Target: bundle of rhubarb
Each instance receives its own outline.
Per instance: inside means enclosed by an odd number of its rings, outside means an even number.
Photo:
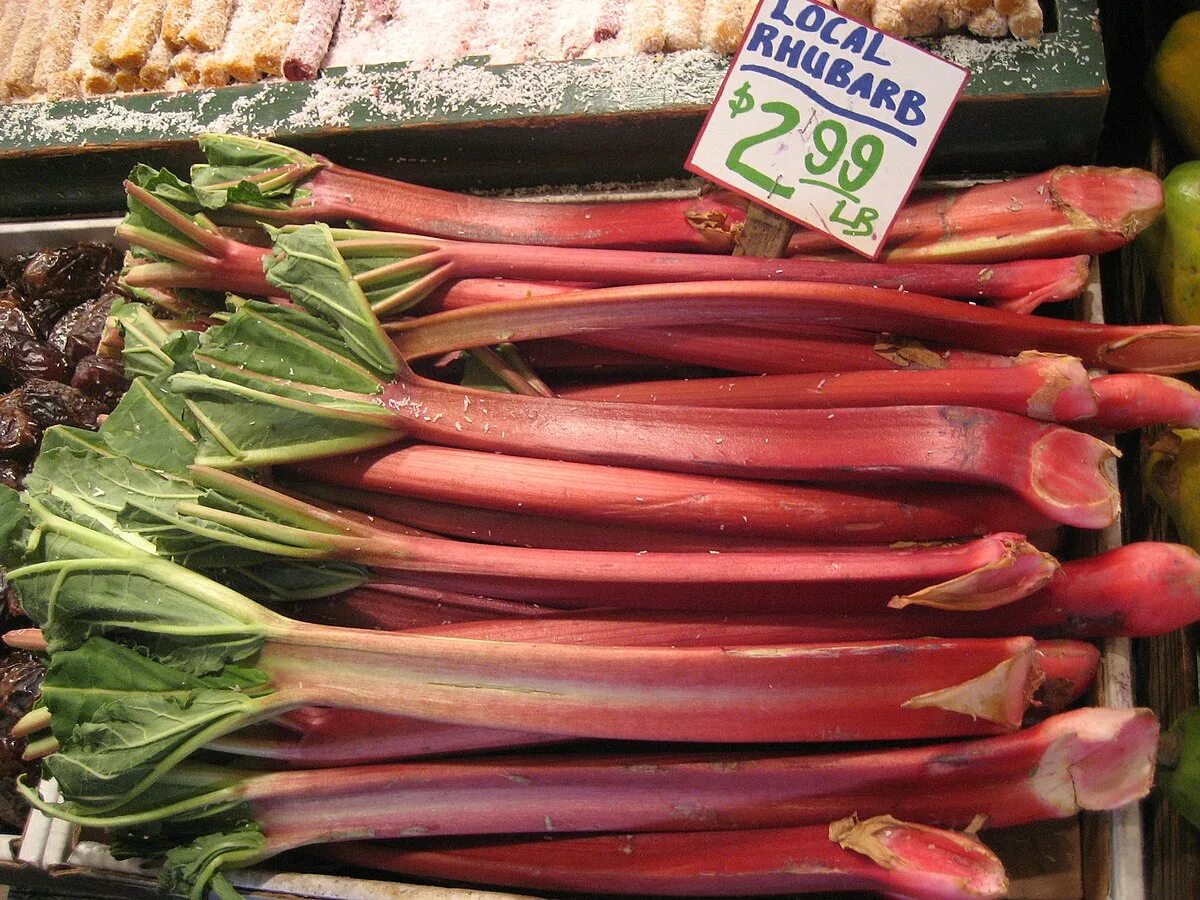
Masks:
[[[1003,896],[1005,874],[974,831],[1118,807],[1145,795],[1153,775],[1159,727],[1148,710],[1071,709],[1093,681],[1099,653],[1087,639],[1161,633],[1200,618],[1200,556],[1181,546],[1148,542],[1060,564],[1062,528],[1105,529],[1119,513],[1105,433],[1149,423],[1200,423],[1200,394],[1167,375],[1200,368],[1200,327],[1093,325],[1017,312],[1081,290],[1090,253],[1120,245],[1151,219],[1161,196],[1148,174],[1083,168],[917,201],[880,264],[826,258],[809,238],[785,261],[726,256],[743,212],[718,198],[586,205],[477,200],[368,177],[265,142],[212,136],[190,181],[142,167],[129,180],[129,215],[118,232],[133,247],[112,321],[132,386],[97,432],[52,427],[21,493],[0,491],[2,562],[37,630],[9,634],[8,642],[50,654],[41,703],[13,729],[60,785],[62,804],[24,795],[52,815],[108,830],[119,852],[162,859],[164,886],[189,895],[234,895],[225,872],[301,846],[400,875],[553,891],[750,895],[845,889],[912,897]]]

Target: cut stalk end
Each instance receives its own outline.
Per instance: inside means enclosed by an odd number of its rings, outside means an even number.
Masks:
[[[1115,521],[1120,509],[1120,496],[1109,461],[1120,454],[1115,448],[1100,440],[1066,428],[1050,427],[1030,450],[1030,500],[1036,503],[1056,521],[1082,528],[1103,528]],[[1065,461],[1083,463],[1079,465],[1064,465]]]
[[[916,696],[901,704],[905,709],[937,708],[969,716],[973,719],[982,719],[1014,730],[1020,727],[1026,710],[1033,695],[1043,680],[1043,676],[1037,664],[1035,643],[1030,638],[1025,648],[981,675],[960,684]]]
[[[1082,810],[1110,810],[1135,801],[1148,794],[1153,781],[1159,737],[1159,724],[1149,709],[1089,709],[1061,714],[1041,726],[1053,735],[1038,767],[1029,775],[1029,787],[1049,809],[1059,809],[1064,817]]]
[[[955,896],[1001,897],[1008,893],[1008,881],[1001,862],[988,848],[971,835],[901,821],[886,815],[860,821],[852,817],[832,823],[829,828],[829,838],[843,848],[866,856],[888,870],[920,872],[927,878],[938,875],[947,882],[941,891],[929,883],[926,896],[946,897]]]
[[[987,610],[1024,598],[1047,584],[1061,566],[1052,555],[1040,551],[1022,538],[1015,535],[1003,540],[1003,553],[998,559],[966,574],[908,595],[895,597],[888,603],[891,608],[901,609],[911,604],[951,610]]]

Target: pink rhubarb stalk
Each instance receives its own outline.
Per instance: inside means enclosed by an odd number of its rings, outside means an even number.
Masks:
[[[340,863],[406,875],[544,891],[587,892],[602,884],[607,893],[641,896],[746,896],[842,892],[861,892],[915,900],[971,900],[1008,895],[1008,884],[1001,862],[976,838],[883,817],[862,822],[852,819],[826,825],[730,832],[697,832],[443,840],[398,843],[359,842],[330,845],[321,854]]]
[[[288,469],[307,481],[429,501],[608,526],[681,531],[695,534],[830,543],[884,543],[968,536],[998,531],[1032,532],[1045,529],[1050,521],[1013,496],[991,489],[964,485],[952,491],[926,484],[856,486],[785,484],[556,461],[418,444],[294,464]]]
[[[555,202],[491,198],[438,190],[346,168],[317,155],[320,167],[304,184],[305,196],[283,209],[268,209],[230,204],[227,208],[275,225],[321,222],[336,224],[352,221],[385,231],[419,234],[458,240],[584,248],[612,248],[721,253],[731,250],[735,241],[727,223],[742,218],[745,201],[723,190],[691,197],[632,201]]]
[[[565,398],[620,402],[741,408],[828,408],[946,403],[1007,411],[1046,421],[1065,422],[1094,418],[1099,407],[1086,370],[1076,358],[1030,354],[1018,358],[1017,365],[999,368],[824,373],[664,381],[572,388],[558,391]]]
[[[1124,246],[1158,217],[1164,207],[1161,181],[1150,172],[1134,169],[1062,166],[1037,175],[914,198],[904,207],[888,237],[884,258],[893,261],[928,261],[989,262],[1030,257],[1047,257],[1079,254],[1094,255]],[[792,254],[823,253],[836,248],[826,235],[800,229],[788,247]]]
[[[571,341],[538,341],[522,343],[523,355],[536,370],[544,367],[572,349],[567,358],[576,365],[653,365],[668,361],[755,374],[774,373],[883,370],[899,368],[968,368],[1012,365],[1010,357],[971,351],[921,346],[915,341],[870,335],[854,330],[806,324],[789,328],[781,322],[752,325],[689,325],[592,331],[571,335]],[[425,314],[564,292],[564,285],[492,279],[465,279],[441,289],[421,304],[419,311]],[[579,359],[581,346],[605,349],[617,357],[593,354]],[[547,359],[542,347],[545,343],[555,352]],[[632,360],[623,358],[623,354],[635,354]]]
[[[1079,699],[1093,684],[1100,657],[1100,651],[1094,644],[1076,640],[1038,640],[1039,664],[1045,677],[1034,702],[1041,712],[1053,713],[1065,709]]]
[[[308,484],[303,499],[310,500],[313,496],[330,500],[338,511],[368,513],[381,528],[390,519],[405,528],[420,529],[423,533],[505,546],[569,550],[643,551],[750,550],[776,550],[794,546],[794,542],[716,534],[700,534],[626,526],[616,529],[610,525],[574,521],[448,504],[393,495]]]
[[[214,509],[202,510],[206,519],[239,527],[248,535],[272,533],[310,551],[310,555],[372,566],[417,584],[519,600],[544,600],[569,606],[592,606],[618,592],[620,603],[639,607],[722,608],[759,596],[759,603],[778,608],[809,604],[903,602],[930,606],[987,608],[1027,596],[1049,580],[1059,563],[1014,534],[997,534],[960,544],[890,548],[866,545],[840,545],[718,552],[710,550],[637,552],[504,547],[419,535],[306,505],[305,513],[322,522],[328,531],[306,531],[281,525],[261,528],[258,520]],[[236,481],[223,472],[192,467],[198,483],[219,487]],[[289,502],[286,495],[258,488],[268,502]],[[181,513],[202,512],[192,504],[179,504]]]
[[[1053,520],[1082,527],[1104,527],[1113,520],[1120,501],[1105,468],[1113,449],[1095,438],[1061,427],[1002,412],[950,406],[863,408],[835,410],[751,410],[577,401],[470,391],[404,374],[383,389],[383,405],[395,415],[395,427],[424,442],[513,455],[746,478],[821,481],[908,480],[983,484],[1012,490],[1034,509]]]
[[[306,714],[300,725],[267,723],[250,726],[208,744],[207,749],[261,759],[299,768],[337,767],[544,745],[566,741],[550,735],[451,724],[349,709],[317,708],[299,710]]]
[[[883,332],[1010,356],[1029,350],[1077,356],[1090,366],[1167,375],[1200,367],[1200,327],[1158,325],[1118,326],[1028,316],[914,293],[850,285],[756,282],[697,282],[600,289],[486,304],[387,325],[400,351],[409,360],[465,348],[538,338],[565,337],[598,330],[687,324],[763,322],[793,324],[807,323],[876,333]]]
[[[1145,796],[1152,782],[1159,727],[1150,710],[1092,708],[1061,714],[1029,729],[996,737],[940,745],[824,753],[690,750],[490,757],[261,774],[246,779],[236,793],[253,806],[256,819],[278,840],[292,846],[327,842],[337,825],[354,822],[358,832],[385,837],[418,835],[501,834],[589,831],[693,831],[780,827],[818,823],[859,810],[861,815],[892,814],[933,824],[963,827],[982,815],[989,828],[1071,816],[1080,811],[1114,809]]]
[[[1200,427],[1200,392],[1182,380],[1168,377],[1142,374],[1117,374],[1100,376],[1092,380],[1099,407],[1096,417],[1086,425],[1092,430],[1103,432],[1117,432],[1160,425],[1189,428]]]
[[[335,244],[343,257],[398,257],[397,261],[354,276],[365,290],[406,274],[410,279],[392,294],[373,303],[377,313],[410,306],[450,279],[499,277],[532,280],[628,285],[722,279],[865,285],[975,301],[1033,304],[1071,298],[1081,293],[1088,275],[1088,257],[1029,260],[992,264],[885,264],[869,262],[715,256],[632,250],[587,249],[458,241],[392,233],[334,229]],[[268,297],[274,293],[264,274],[264,264],[273,250],[248,245],[206,230],[128,181],[127,191],[200,245],[194,249],[142,228],[121,224],[116,233],[133,244],[174,261],[134,266],[124,275],[129,287],[188,288],[243,292]]]
[[[276,693],[265,698],[277,713],[292,707],[318,705],[371,710],[457,724],[557,735],[634,740],[722,742],[893,740],[1002,733],[1017,728],[1040,680],[1035,641],[1023,638],[722,647],[609,647],[482,641],[430,634],[369,632],[288,621],[282,636],[268,641],[254,665],[269,674]]]

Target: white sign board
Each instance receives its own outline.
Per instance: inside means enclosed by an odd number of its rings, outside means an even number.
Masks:
[[[873,258],[881,252],[886,235],[914,184],[970,72],[810,0],[762,0],[691,153],[686,168],[785,216],[826,233],[846,247]]]

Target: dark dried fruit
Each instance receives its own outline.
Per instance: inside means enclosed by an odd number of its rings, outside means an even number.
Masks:
[[[15,779],[23,774],[31,778],[36,778],[39,767],[37,762],[27,763],[21,759],[27,740],[11,738],[10,731],[17,721],[31,710],[37,701],[45,674],[44,663],[25,651],[9,650],[0,663],[0,786],[0,820],[15,828],[20,828],[28,812],[28,805],[15,793]]]
[[[0,377],[11,386],[18,386],[35,377],[53,381],[65,381],[67,376],[66,362],[62,353],[53,347],[37,339],[4,332],[0,332]]]
[[[16,391],[0,397],[0,457],[19,458],[30,456],[36,451],[43,429],[24,411],[21,398]]]
[[[0,333],[15,336],[30,338],[37,338],[37,333],[34,325],[24,310],[20,296],[11,288],[0,291]]]
[[[0,483],[16,490],[20,490],[23,486],[23,479],[27,471],[26,465],[18,461],[9,459],[0,459]]]
[[[56,299],[66,306],[74,305],[99,295],[120,267],[121,254],[114,246],[92,243],[80,243],[68,247],[40,250],[27,260],[21,275],[19,288],[22,294],[29,301]]]
[[[73,317],[64,339],[63,351],[69,368],[73,369],[84,357],[96,354],[101,341],[113,302],[117,299],[117,295],[111,292],[91,300],[87,301],[74,309],[68,315]]]
[[[93,355],[83,358],[76,367],[71,385],[99,401],[106,410],[112,410],[128,388],[130,382],[125,378],[123,365],[120,360]]]
[[[41,379],[32,379],[15,392],[19,395],[21,408],[30,418],[44,429],[59,424],[95,430],[98,424],[97,419],[104,411],[100,402],[72,386]]]

